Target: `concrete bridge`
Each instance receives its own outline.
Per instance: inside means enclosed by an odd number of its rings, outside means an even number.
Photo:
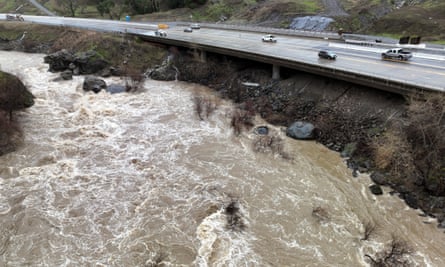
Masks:
[[[246,37],[244,41],[245,47],[243,48],[236,44],[231,45],[205,40],[205,36],[200,37],[201,33],[197,33],[192,39],[187,39],[177,36],[175,31],[171,29],[168,38],[161,38],[143,33],[144,34],[134,33],[146,41],[157,42],[194,49],[204,62],[206,57],[206,52],[222,54],[270,64],[272,69],[272,78],[280,79],[280,68],[284,67],[329,77],[407,96],[422,95],[426,92],[445,92],[445,49],[414,47],[408,48],[416,54],[418,63],[408,62],[386,62],[381,60],[380,52],[399,45],[388,43],[378,43],[370,41],[362,41],[358,44],[353,42],[354,49],[351,49],[351,41],[343,40],[340,35],[329,33],[314,33],[310,36],[306,33],[293,33],[288,30],[275,31],[270,29],[266,32],[272,32],[280,36],[285,36],[293,40],[302,40],[313,44],[305,47],[314,48],[310,56],[310,60],[290,58],[284,53],[276,54],[260,51],[251,47],[266,46],[282,49],[278,45],[261,43],[259,32],[243,29],[230,29],[228,35],[237,36],[237,31],[242,31],[242,36],[253,34],[258,36],[256,40]],[[317,58],[317,50],[324,47],[341,51],[339,55],[340,62],[343,52],[348,58],[351,50],[357,59],[351,59],[362,63],[350,68],[336,65],[337,62],[330,62]],[[380,71],[374,71],[366,61],[372,62],[374,68]],[[429,73],[422,76],[422,72]],[[256,42],[253,46],[250,42]],[[422,71],[418,72],[419,66]],[[387,69],[382,72],[380,69]],[[306,48],[297,48],[303,50]],[[359,54],[356,50],[360,50]]]
[[[421,95],[427,92],[437,92],[441,93],[445,91],[445,48],[427,48],[423,46],[404,47],[414,52],[414,58],[409,62],[394,62],[382,61],[380,57],[381,52],[391,47],[401,47],[396,43],[388,43],[372,40],[348,40],[336,33],[320,32],[310,32],[281,29],[255,27],[235,25],[209,24],[201,24],[202,28],[189,33],[182,30],[190,24],[183,22],[170,22],[166,37],[156,36],[157,24],[105,20],[39,16],[24,16],[25,22],[81,28],[98,31],[137,35],[143,40],[177,46],[186,47],[196,52],[202,61],[205,61],[207,52],[222,54],[270,64],[272,72],[272,78],[280,79],[280,69],[284,67],[343,80],[407,96]],[[339,57],[334,61],[317,58],[319,49],[327,49],[334,50]],[[278,43],[266,43],[261,41],[261,36],[268,33],[276,35]]]
[[[310,73],[342,80],[366,86],[407,96],[422,95],[426,92],[442,92],[445,87],[440,88],[424,83],[410,83],[405,80],[392,79],[384,75],[384,77],[363,71],[357,71],[345,69],[335,68],[330,65],[311,64],[310,62],[298,61],[290,59],[273,57],[269,55],[260,54],[252,52],[239,51],[227,48],[202,44],[194,43],[173,39],[160,39],[145,35],[139,36],[146,41],[158,42],[176,46],[188,47],[195,50],[200,59],[205,62],[206,56],[206,52],[210,52],[215,53],[271,64],[273,79],[280,79],[280,67],[284,67]]]

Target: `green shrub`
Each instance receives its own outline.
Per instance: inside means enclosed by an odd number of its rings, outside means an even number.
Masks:
[[[221,16],[229,17],[231,16],[233,11],[231,7],[222,3],[218,3],[213,5],[212,5],[207,8],[207,15],[206,17],[210,20],[215,20],[213,21],[219,20]]]

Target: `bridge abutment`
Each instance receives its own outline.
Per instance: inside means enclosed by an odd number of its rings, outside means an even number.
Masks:
[[[206,51],[202,50],[200,50],[200,61],[204,63],[208,62],[207,61],[207,55]]]
[[[273,66],[272,79],[277,80],[281,79],[280,78],[280,66],[275,64],[273,64]]]

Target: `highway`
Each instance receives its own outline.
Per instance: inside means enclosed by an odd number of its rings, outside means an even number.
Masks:
[[[392,83],[405,84],[428,90],[445,92],[445,51],[433,54],[427,50],[415,49],[414,56],[410,61],[404,62],[383,61],[380,57],[381,52],[388,48],[383,47],[351,45],[327,35],[323,38],[309,38],[288,34],[273,33],[277,39],[276,43],[261,42],[261,37],[268,32],[264,29],[258,32],[221,29],[214,27],[203,27],[190,33],[182,31],[186,26],[179,24],[170,24],[170,28],[166,30],[168,37],[155,37],[154,32],[157,28],[157,24],[89,19],[37,16],[24,15],[25,21],[42,24],[75,27],[107,32],[124,32],[149,37],[149,40],[170,44],[177,43],[206,50],[206,48],[213,48],[219,51],[227,51],[229,55],[235,54],[240,56],[249,55],[250,59],[258,57],[260,61],[276,64],[283,62],[284,66],[291,66],[297,68],[299,63],[315,68],[329,69],[332,74],[343,72],[352,73],[369,77],[372,84],[372,78],[387,80]],[[318,59],[318,51],[323,48],[327,48],[337,53],[337,60]],[[5,14],[0,14],[0,19],[5,19]],[[346,75],[339,79],[347,80]]]
[[[384,78],[390,80],[419,85],[436,90],[445,91],[445,55],[437,55],[415,52],[413,57],[410,61],[404,62],[382,61],[380,55],[386,48],[377,48],[363,47],[355,45],[348,45],[335,40],[333,41],[323,39],[305,38],[275,35],[277,39],[277,43],[263,43],[260,38],[264,33],[241,32],[201,28],[200,30],[195,30],[191,33],[184,33],[183,28],[177,27],[169,29],[167,38],[178,39],[192,43],[196,43],[219,46],[249,53],[255,53],[265,55],[272,57],[307,63],[315,65],[328,66],[333,69],[353,71],[354,72]],[[327,48],[335,52],[338,56],[336,61],[317,58],[318,51],[323,48]]]

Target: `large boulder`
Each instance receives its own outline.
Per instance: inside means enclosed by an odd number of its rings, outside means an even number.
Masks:
[[[375,184],[380,185],[387,185],[387,179],[385,175],[383,173],[376,171],[371,174],[370,177]]]
[[[12,111],[18,110],[30,107],[34,104],[34,96],[28,90],[18,77],[8,73],[0,71],[0,155],[2,155],[14,151],[20,144],[22,140],[22,135],[18,124],[12,120]]]
[[[19,110],[30,107],[34,104],[34,96],[27,88],[18,77],[8,73],[0,71],[0,110],[8,111],[11,115],[12,111]]]
[[[304,140],[309,139],[314,139],[314,129],[315,129],[314,125],[308,122],[298,121],[296,121],[289,126],[286,131],[286,135],[296,139],[300,139]]]
[[[372,194],[377,195],[381,195],[383,194],[383,190],[382,189],[379,185],[375,184],[371,184],[373,185],[369,186],[369,188]]]
[[[70,64],[72,64],[73,63],[75,59],[74,54],[65,49],[64,49],[51,54],[44,57],[44,63],[50,64],[49,65],[49,71],[52,72],[57,72],[66,70],[70,68]]]
[[[168,59],[163,61],[161,65],[155,67],[147,72],[148,76],[149,77],[154,80],[168,81],[172,81],[176,80],[179,74],[179,70],[173,65],[171,60]]]
[[[92,74],[97,73],[110,65],[101,55],[94,51],[86,51],[88,52],[83,52],[76,54],[75,60],[74,63],[79,68],[80,72],[80,74]]]
[[[92,76],[86,76],[83,83],[83,90],[86,91],[92,91],[96,93],[97,93],[103,89],[106,89],[107,87],[106,82],[103,80],[99,78]]]
[[[71,80],[73,79],[72,75],[73,77],[73,72],[70,70],[67,70],[63,71],[60,75],[61,79],[66,80]]]
[[[44,57],[44,62],[49,64],[49,71],[56,72],[68,70],[72,70],[76,74],[85,74],[83,75],[93,74],[97,73],[108,67],[109,67],[110,63],[105,60],[101,55],[94,51],[81,52],[76,54],[73,53],[64,49]]]

